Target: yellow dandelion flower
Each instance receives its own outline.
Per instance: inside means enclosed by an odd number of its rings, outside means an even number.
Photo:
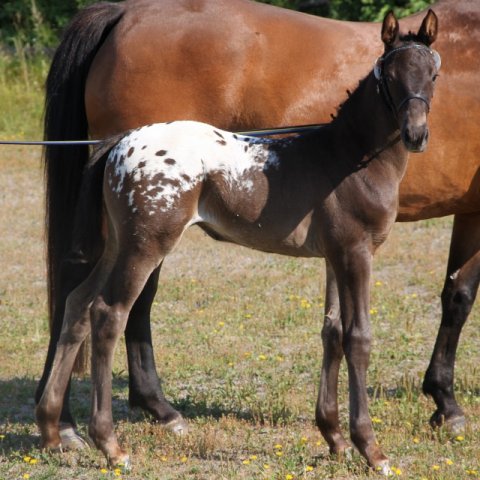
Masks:
[[[233,367],[234,365],[234,363],[233,362],[229,362],[228,365],[229,367]]]
[[[166,456],[163,456],[159,459],[163,462],[167,462],[168,460]]]
[[[375,284],[375,286],[381,286],[383,283],[380,281],[376,281]]]
[[[26,473],[24,474],[23,474],[22,478],[24,479],[28,479],[30,478],[30,474]]]
[[[1,434],[0,435],[0,440],[3,440],[5,437],[5,435]]]
[[[369,311],[370,314],[373,315],[377,314],[378,312],[379,311],[375,308],[371,308]]]
[[[257,358],[259,359],[257,360],[263,361],[267,359],[267,358],[264,354],[260,354]]]
[[[251,460],[256,460],[257,458],[257,456],[256,455],[252,455],[248,458]]]
[[[314,467],[310,465],[307,465],[305,469],[307,471],[305,472],[310,472],[314,470]]]
[[[413,443],[418,444],[420,443],[420,439],[418,437],[414,437],[413,439]]]
[[[459,435],[455,437],[455,440],[460,442],[464,440],[464,436],[460,435]]]
[[[283,361],[284,359],[283,357],[279,355],[279,356],[276,357],[276,360],[279,362]]]
[[[183,463],[187,462],[188,458],[185,456],[184,456],[180,458],[180,461]]]
[[[219,323],[218,321],[218,326],[221,327],[223,327],[225,324],[225,322],[221,321]]]
[[[244,318],[248,319],[252,318],[252,314],[246,314],[245,313]]]
[[[434,465],[430,468],[432,468],[432,470],[436,471],[440,470],[440,466],[438,465]]]
[[[308,441],[307,437],[303,436],[300,439],[300,443],[304,444],[308,442]]]
[[[122,472],[120,468],[116,468],[115,470],[114,468],[114,475],[116,476],[120,476]]]
[[[282,449],[284,447],[280,444],[277,444],[273,447],[278,450],[278,449]]]
[[[23,456],[23,460],[25,463],[29,463],[31,459],[31,457],[29,456],[25,456],[24,458]]]
[[[268,464],[264,464],[263,467],[265,470],[269,470],[270,469],[270,465]]]
[[[292,474],[288,474],[285,476],[285,480],[293,480],[294,476]]]
[[[445,463],[448,465],[453,465],[454,463],[452,460],[447,458],[446,460],[445,458]]]
[[[251,357],[252,353],[250,352],[245,352],[244,355],[244,357],[248,358]]]
[[[103,474],[107,474],[108,472],[109,471],[105,468],[101,468],[103,469],[100,469],[100,472]]]
[[[418,295],[416,293],[412,293],[414,294],[411,294],[412,299],[413,298],[417,298]]]
[[[477,475],[478,471],[477,473],[477,470],[466,470],[467,475],[471,475],[473,476]]]
[[[373,418],[372,416],[372,422],[376,424],[378,424],[382,423],[382,420],[379,418],[374,416]]]
[[[394,467],[391,468],[391,469],[394,474],[401,477],[402,473],[401,469]]]
[[[274,453],[279,457],[283,456],[283,452],[282,451],[278,451]]]
[[[32,458],[29,463],[32,465],[34,465],[38,463],[38,460],[34,458]]]
[[[242,464],[247,465],[251,464],[250,463],[250,460],[246,459],[242,461]]]
[[[321,446],[322,443],[321,440],[317,440],[319,441],[316,441],[316,446]]]

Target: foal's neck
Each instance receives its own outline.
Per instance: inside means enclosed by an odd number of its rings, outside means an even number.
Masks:
[[[408,158],[408,152],[402,142],[397,120],[394,113],[387,104],[382,94],[377,88],[377,83],[371,73],[365,79],[361,80],[358,87],[339,109],[338,115],[332,124],[337,138],[345,143],[345,139],[348,139],[345,147],[351,151],[350,158],[355,159],[358,168],[368,167],[373,162],[389,162],[394,171],[398,172],[399,177],[403,176]]]

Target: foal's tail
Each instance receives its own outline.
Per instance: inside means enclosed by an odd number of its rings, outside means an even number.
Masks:
[[[67,28],[53,58],[46,82],[46,92],[44,126],[44,140],[76,140],[87,139],[88,129],[84,100],[85,81],[93,59],[106,37],[123,15],[124,4],[101,2],[88,7],[78,13]],[[71,243],[75,209],[79,193],[83,170],[88,160],[88,146],[47,146],[44,151],[46,196],[47,271],[50,327],[53,325],[56,297],[59,293],[59,276],[61,261],[71,247]],[[98,238],[100,231],[93,231],[88,233]]]

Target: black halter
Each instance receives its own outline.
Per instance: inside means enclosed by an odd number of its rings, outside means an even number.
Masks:
[[[393,49],[378,59],[375,64],[374,70],[374,74],[378,81],[378,89],[384,98],[386,103],[396,117],[404,104],[413,99],[417,99],[422,101],[426,104],[428,113],[430,109],[430,100],[422,94],[409,94],[396,106],[389,89],[387,81],[385,79],[383,67],[385,61],[391,56],[397,52],[413,48],[426,50],[434,56],[435,64],[439,67],[440,57],[437,52],[422,44],[408,44]]]

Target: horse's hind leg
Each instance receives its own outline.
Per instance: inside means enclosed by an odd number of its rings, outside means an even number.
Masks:
[[[453,383],[456,352],[461,331],[474,303],[480,280],[480,214],[469,215],[457,215],[454,221],[446,279],[442,293],[442,318],[430,364],[427,370],[423,384],[424,393],[432,396],[436,404],[437,408],[430,421],[431,425],[435,427],[444,424],[457,434],[463,430],[465,422],[464,413],[455,400]]]
[[[36,418],[41,434],[41,444],[43,448],[54,449],[62,447],[62,441],[59,429],[59,422],[74,363],[81,344],[90,331],[90,321],[89,304],[105,279],[109,269],[109,261],[102,258],[86,281],[74,290],[68,297],[66,303],[65,316],[49,375],[45,387],[36,407]]]
[[[104,287],[91,306],[92,338],[92,412],[89,427],[89,434],[95,444],[106,456],[111,466],[123,464],[128,467],[128,456],[119,445],[114,432],[111,403],[112,393],[112,380],[111,375],[114,350],[119,338],[125,329],[130,311],[152,272],[159,265],[153,264],[155,255],[145,253],[139,248],[133,253],[123,249]]]
[[[151,308],[157,289],[159,275],[161,268],[161,264],[150,276],[140,296],[134,304],[130,313],[125,332],[126,347],[128,359],[129,377],[129,402],[131,407],[139,407],[149,412],[158,421],[168,429],[181,434],[186,433],[188,427],[182,416],[165,399],[156,370],[152,344],[152,340],[150,324],[150,316]]]
[[[322,330],[323,356],[320,385],[316,408],[316,421],[317,425],[328,444],[332,454],[341,454],[350,447],[340,431],[338,412],[338,378],[340,365],[344,354],[342,346],[342,330],[337,283],[332,267],[327,260],[326,264],[327,272],[324,325]]]
[[[66,258],[62,264],[59,285],[58,284],[54,312],[54,316],[51,328],[47,357],[45,364],[43,373],[38,385],[35,395],[36,404],[38,404],[45,388],[52,366],[57,346],[61,333],[66,301],[68,294],[84,281],[92,270],[92,266],[76,256],[75,258]],[[64,397],[62,409],[60,417],[60,434],[62,438],[62,446],[65,448],[84,448],[87,444],[75,431],[75,421],[71,413],[69,402],[71,381],[69,380]]]

